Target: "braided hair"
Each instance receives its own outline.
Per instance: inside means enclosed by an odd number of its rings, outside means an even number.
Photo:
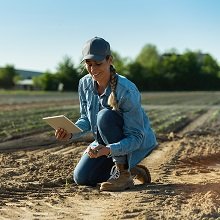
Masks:
[[[111,65],[110,68],[110,74],[111,72],[110,78],[111,94],[109,96],[108,101],[108,105],[113,108],[113,110],[119,111],[117,110],[119,110],[116,94],[117,79],[115,67],[114,69],[113,65]]]

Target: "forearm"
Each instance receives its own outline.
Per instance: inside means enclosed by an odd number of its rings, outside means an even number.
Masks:
[[[75,123],[78,127],[84,131],[90,131],[91,129],[90,123],[87,117],[83,117],[81,116]]]

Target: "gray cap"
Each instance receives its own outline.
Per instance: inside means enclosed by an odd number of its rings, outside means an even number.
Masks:
[[[101,61],[105,59],[107,57],[105,56],[111,55],[110,46],[110,44],[102,38],[98,37],[94,37],[86,42],[83,48],[82,53],[83,57],[82,61],[89,59],[97,61]]]

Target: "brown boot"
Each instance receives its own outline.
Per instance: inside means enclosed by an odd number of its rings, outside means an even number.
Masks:
[[[111,173],[111,177],[105,182],[101,183],[100,190],[103,191],[121,191],[132,188],[134,185],[133,179],[132,179],[130,171],[126,170],[124,164],[116,164],[116,165],[112,167]]]
[[[136,165],[135,167],[131,169],[131,173],[132,177],[137,179],[138,180],[143,184],[146,184],[151,182],[151,176],[149,170],[147,169],[148,168],[142,165]]]

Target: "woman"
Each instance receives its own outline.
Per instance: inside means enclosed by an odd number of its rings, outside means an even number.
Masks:
[[[79,81],[80,117],[75,124],[84,131],[92,131],[95,141],[90,144],[86,150],[74,171],[74,179],[77,184],[95,186],[101,182],[100,190],[105,191],[121,191],[130,188],[134,186],[132,175],[137,177],[143,183],[150,182],[150,174],[144,166],[136,165],[154,149],[157,143],[154,132],[152,130],[147,116],[141,106],[141,96],[136,86],[130,81],[121,75],[117,74],[112,64],[112,57],[109,43],[102,38],[95,37],[86,42],[83,48],[83,61],[89,74],[85,76]],[[58,129],[55,133],[56,138],[60,140],[65,140],[72,138],[72,134],[68,134],[64,129]]]

